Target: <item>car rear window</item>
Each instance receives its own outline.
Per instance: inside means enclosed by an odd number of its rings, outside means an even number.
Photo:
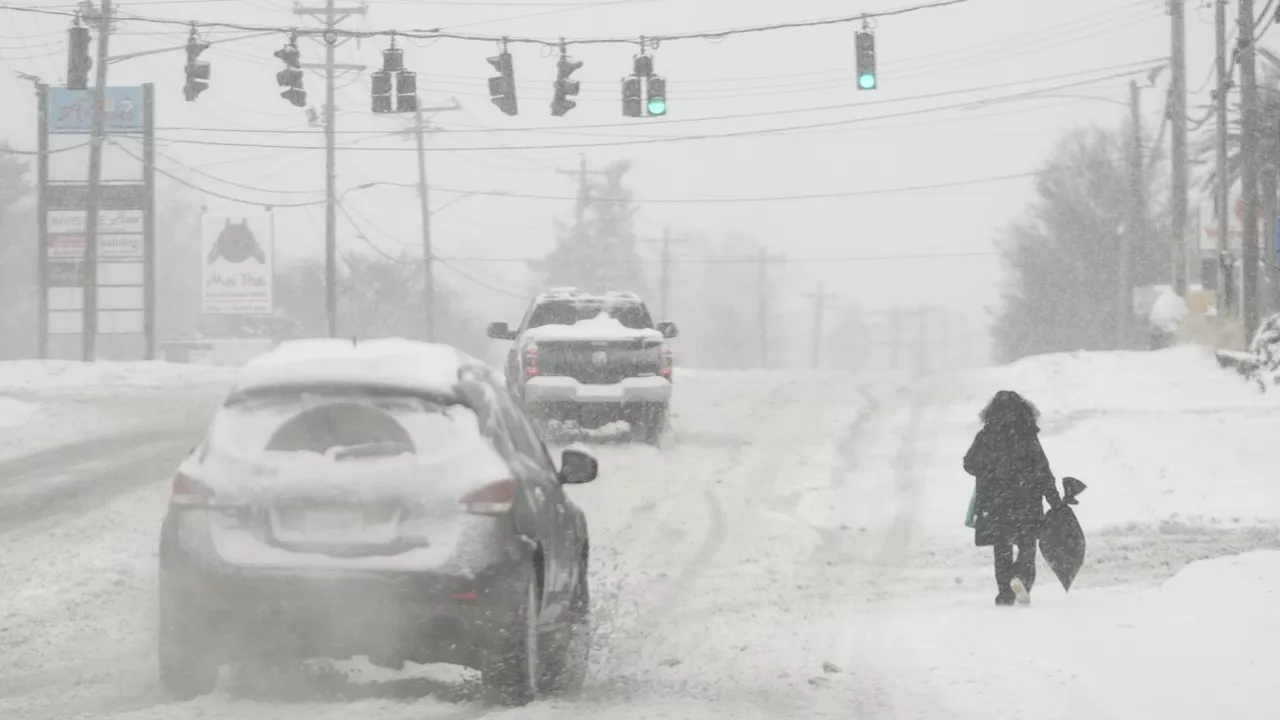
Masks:
[[[335,391],[277,392],[233,399],[216,414],[208,436],[208,446],[243,456],[270,455],[280,453],[304,453],[351,461],[404,455],[427,456],[455,451],[460,444],[482,442],[478,416],[461,402],[379,393]]]

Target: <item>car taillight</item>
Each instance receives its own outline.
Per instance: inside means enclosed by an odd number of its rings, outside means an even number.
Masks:
[[[515,480],[511,479],[493,483],[467,494],[462,500],[462,505],[466,512],[474,514],[487,515],[504,515],[510,511],[516,495],[517,484]]]
[[[539,375],[538,358],[538,352],[536,347],[530,347],[525,350],[524,363],[525,371],[526,375],[531,377]]]
[[[673,354],[670,348],[666,348],[664,347],[661,354],[661,366],[660,373],[663,377],[670,378],[673,372]]]
[[[172,502],[177,505],[201,507],[209,505],[214,495],[213,490],[203,483],[180,472],[174,476],[172,488]]]

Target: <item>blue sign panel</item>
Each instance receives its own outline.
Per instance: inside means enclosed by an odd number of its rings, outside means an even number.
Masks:
[[[93,90],[75,90],[53,87],[48,91],[48,132],[58,134],[81,133],[91,133],[93,110]],[[105,89],[105,130],[116,133],[143,133],[143,89],[139,87],[109,87]]]

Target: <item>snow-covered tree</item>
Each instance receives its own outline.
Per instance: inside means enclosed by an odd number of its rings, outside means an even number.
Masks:
[[[416,260],[378,257],[357,253],[343,255],[339,270],[338,301],[338,334],[343,337],[375,338],[380,337],[400,337],[422,340],[425,336],[425,319],[422,266]],[[279,270],[276,279],[276,305],[279,312],[299,322],[307,335],[322,337],[329,333],[325,308],[324,263],[318,260],[307,260]],[[445,285],[436,283],[436,341],[454,345],[478,357],[489,351],[482,321],[465,311],[459,295]]]
[[[572,222],[559,227],[556,248],[542,261],[536,264],[535,269],[544,274],[547,286],[575,286],[594,291],[625,290],[644,292],[644,278],[638,252],[634,218],[637,211],[632,192],[622,182],[630,167],[630,162],[620,161],[607,167],[601,180],[588,180],[586,197],[579,197],[578,217]]]
[[[1007,360],[1042,353],[1115,348],[1117,314],[1122,308],[1119,288],[1120,249],[1126,242],[1130,248],[1131,281],[1135,288],[1168,276],[1167,228],[1155,199],[1163,197],[1157,173],[1147,173],[1147,219],[1136,228],[1131,220],[1127,131],[1115,132],[1094,128],[1074,131],[1062,139],[1038,178],[1036,199],[1023,218],[1009,226],[1001,242],[1009,277],[993,332],[998,354]],[[1129,323],[1135,334],[1124,341],[1127,346],[1140,346],[1145,340],[1141,320]],[[1124,312],[1132,312],[1132,303],[1123,304]]]

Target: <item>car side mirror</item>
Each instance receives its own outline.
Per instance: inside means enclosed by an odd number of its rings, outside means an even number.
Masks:
[[[677,325],[673,322],[661,322],[657,324],[657,329],[666,339],[676,338],[679,333]]]
[[[506,322],[493,322],[488,325],[487,334],[490,338],[505,340],[514,340],[517,334],[509,328]]]
[[[579,450],[567,449],[562,452],[562,462],[559,476],[561,484],[582,484],[592,482],[598,476],[598,461],[590,454]]]

